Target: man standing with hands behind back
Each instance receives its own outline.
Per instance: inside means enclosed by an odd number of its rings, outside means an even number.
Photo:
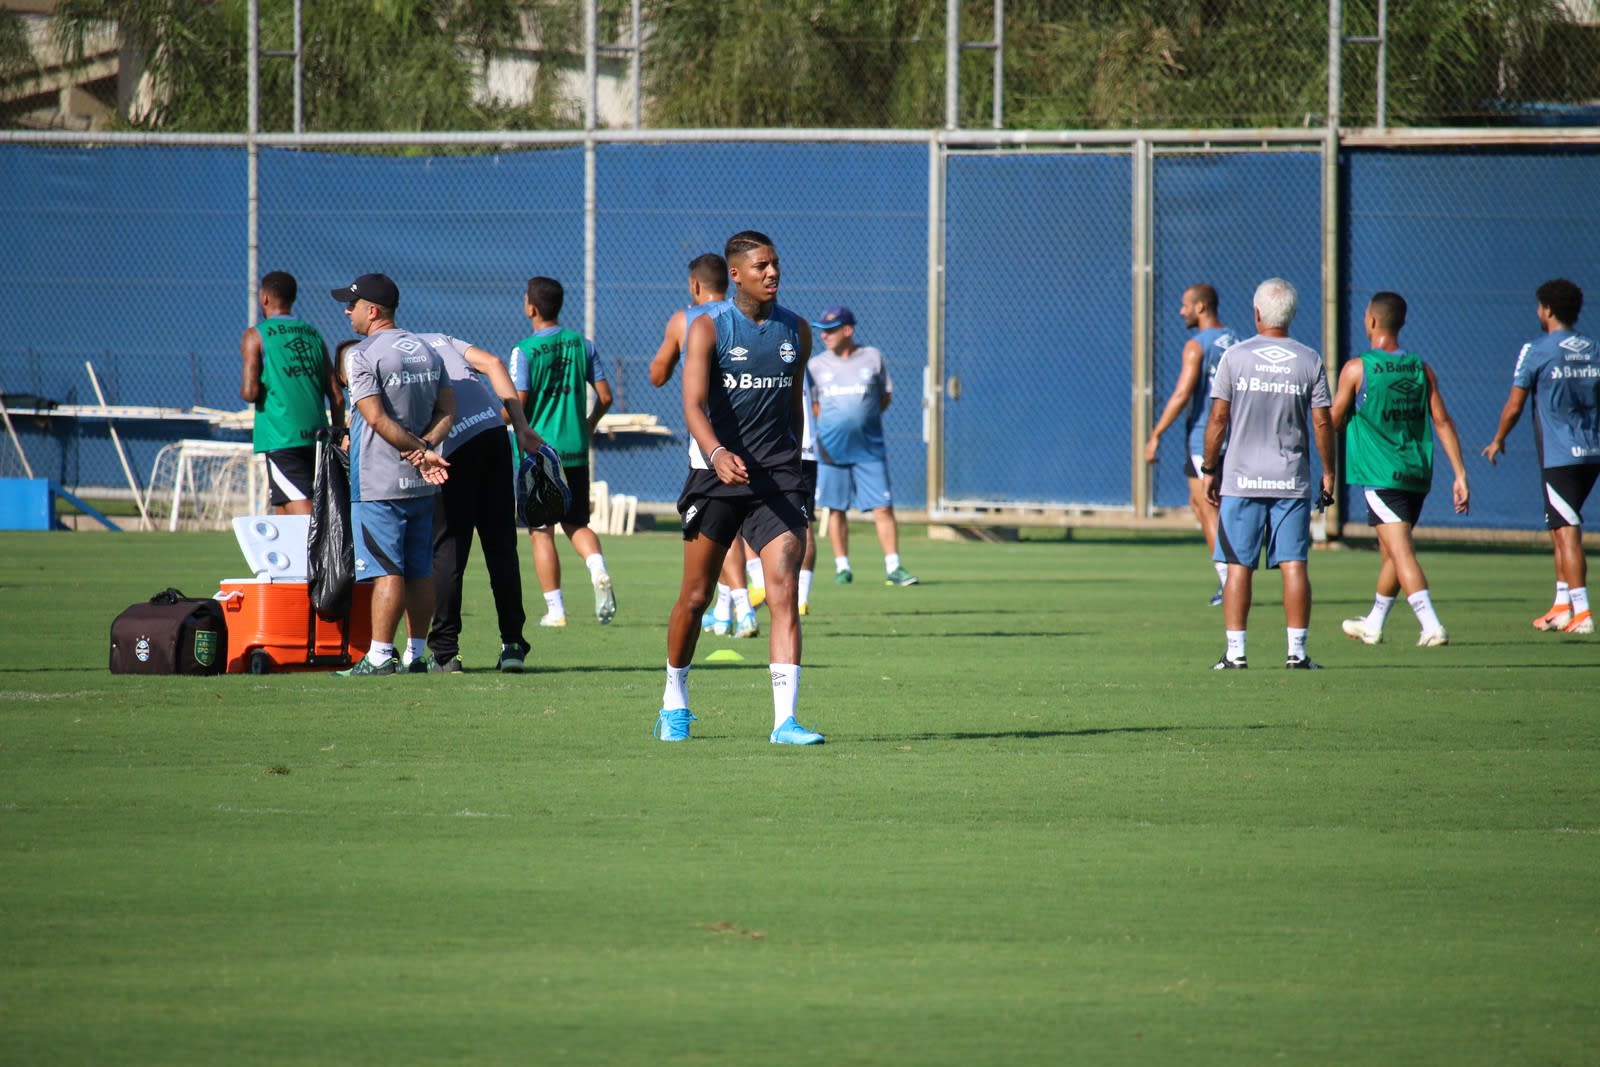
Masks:
[[[1287,336],[1297,308],[1297,292],[1289,282],[1275,277],[1258,285],[1252,302],[1257,335],[1226,350],[1213,380],[1202,468],[1207,497],[1220,510],[1215,559],[1229,564],[1223,602],[1227,648],[1214,670],[1246,668],[1246,625],[1251,604],[1253,575],[1265,547],[1267,567],[1281,569],[1287,638],[1287,669],[1317,669],[1305,650],[1312,601],[1307,566],[1310,543],[1311,485],[1308,438],[1313,438],[1323,469],[1320,501],[1331,501],[1333,440],[1330,393],[1323,361],[1317,352]]]
[[[423,659],[435,599],[432,578],[434,493],[448,477],[448,464],[439,451],[452,426],[455,399],[442,360],[422,339],[396,326],[394,318],[400,295],[394,282],[383,274],[366,274],[331,295],[343,301],[354,332],[367,338],[349,350],[346,359],[352,415],[350,452],[352,503],[351,512],[356,578],[375,582],[371,604],[372,642],[364,658],[341,676],[393,675],[398,661],[392,641],[402,613],[408,618],[410,658]]]

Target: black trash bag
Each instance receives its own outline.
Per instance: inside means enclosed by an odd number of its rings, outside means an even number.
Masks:
[[[351,606],[354,582],[354,554],[352,533],[349,454],[340,444],[344,430],[324,430],[318,432],[311,512],[308,528],[307,550],[309,593],[314,610],[324,617],[347,616]]]

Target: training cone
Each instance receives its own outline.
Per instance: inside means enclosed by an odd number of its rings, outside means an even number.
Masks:
[[[745,658],[734,649],[723,648],[711,652],[704,658],[706,662],[742,662]]]

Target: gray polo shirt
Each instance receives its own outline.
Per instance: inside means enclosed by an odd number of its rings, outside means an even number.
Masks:
[[[1221,495],[1262,498],[1301,498],[1311,496],[1310,452],[1313,442],[1309,413],[1313,407],[1330,408],[1331,398],[1322,359],[1316,351],[1292,339],[1258,335],[1229,348],[1220,359],[1212,382],[1211,397],[1230,402],[1230,419],[1220,485]]]
[[[352,501],[370,501],[430,496],[437,490],[365,421],[357,405],[364,397],[380,396],[387,414],[415,435],[420,435],[429,423],[439,390],[450,388],[442,359],[419,337],[399,328],[379,331],[349,350],[347,358],[351,420]]]

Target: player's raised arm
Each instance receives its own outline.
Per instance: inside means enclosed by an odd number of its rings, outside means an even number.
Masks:
[[[652,385],[659,388],[669,381],[677,365],[685,340],[685,312],[680,308],[669,318],[665,327],[663,339],[649,366],[648,374]]]

